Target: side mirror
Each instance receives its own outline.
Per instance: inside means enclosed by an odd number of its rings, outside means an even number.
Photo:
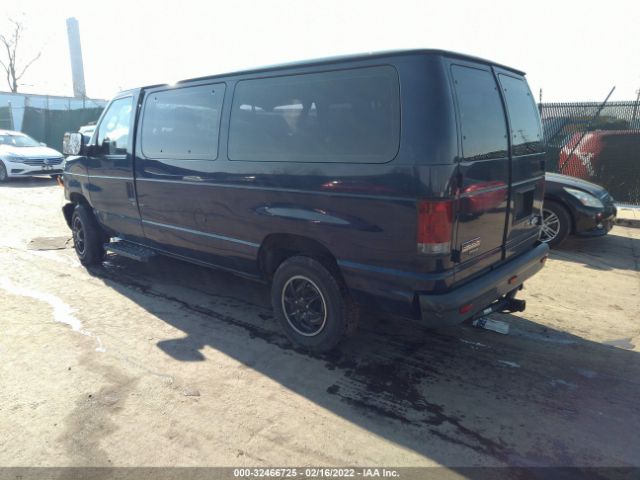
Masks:
[[[48,145],[44,142],[40,142],[40,146],[46,147]]]
[[[63,138],[63,155],[81,155],[85,148],[85,144],[84,139],[82,134],[78,133],[74,133],[66,132]]]

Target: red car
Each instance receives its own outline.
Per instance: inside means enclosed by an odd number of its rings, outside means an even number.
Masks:
[[[614,198],[624,201],[632,198],[640,198],[640,136],[640,130],[600,130],[591,132],[576,132],[562,149],[559,155],[558,168],[559,173],[579,178],[600,184],[606,188]]]

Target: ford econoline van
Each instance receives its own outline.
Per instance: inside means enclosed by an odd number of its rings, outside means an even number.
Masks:
[[[523,72],[477,58],[436,50],[413,50],[325,59],[212,76],[121,92],[105,109],[88,144],[81,134],[68,134],[65,139],[66,165],[63,180],[67,205],[63,208],[80,262],[86,265],[101,263],[106,250],[142,261],[159,254],[218,268],[271,284],[273,310],[287,336],[298,346],[317,351],[329,350],[356,327],[361,311],[373,311],[415,320],[431,328],[449,326],[496,311],[522,311],[525,302],[514,297],[525,281],[542,268],[549,248],[538,240],[544,181],[544,153],[539,116]]]

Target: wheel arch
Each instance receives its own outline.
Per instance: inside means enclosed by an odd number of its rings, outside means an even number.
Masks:
[[[337,259],[327,247],[317,240],[304,236],[292,234],[270,234],[262,241],[258,254],[258,267],[262,275],[267,281],[271,281],[276,270],[287,258],[298,255],[311,257],[317,260],[333,274],[344,284],[344,279],[337,263]]]
[[[571,223],[570,228],[569,234],[574,234],[576,229],[576,223],[574,215],[571,209],[568,205],[567,202],[560,197],[556,195],[545,195],[544,202],[551,201],[557,204],[565,210],[569,217]],[[544,209],[544,203],[543,206]]]
[[[71,221],[75,207],[75,206],[80,204],[90,206],[88,201],[81,193],[75,192],[70,192],[69,197],[70,203],[65,204],[62,208],[64,217],[67,224],[71,229]]]
[[[9,170],[4,162],[4,161],[1,157],[0,159],[0,166],[5,169],[6,175],[6,180],[9,180],[10,176],[10,174]]]

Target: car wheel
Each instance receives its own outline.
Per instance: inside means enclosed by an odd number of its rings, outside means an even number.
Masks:
[[[8,181],[9,178],[7,172],[6,168],[2,162],[0,160],[0,183]]]
[[[71,224],[74,248],[81,263],[86,266],[100,264],[104,256],[104,242],[105,236],[89,207],[80,204],[75,207],[71,220]]]
[[[332,350],[348,334],[353,332],[357,323],[358,309],[350,298],[346,289],[336,277],[323,265],[312,257],[296,256],[288,259],[281,264],[274,275],[271,292],[273,310],[288,338],[295,344],[311,351],[322,352]]]
[[[554,201],[549,200],[545,200],[543,207],[543,216],[540,234],[540,241],[548,243],[550,247],[555,247],[559,245],[566,239],[570,232],[571,228],[571,219],[570,215],[564,206]]]

